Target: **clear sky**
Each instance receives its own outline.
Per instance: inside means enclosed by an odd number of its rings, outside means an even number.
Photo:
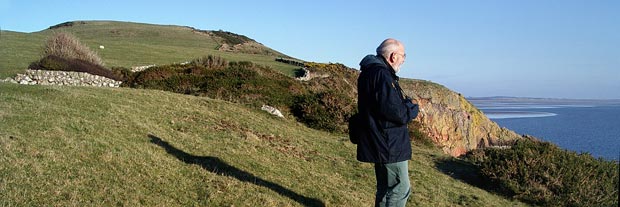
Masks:
[[[374,53],[376,46],[385,38],[392,37],[400,40],[406,45],[407,59],[399,75],[403,77],[428,80],[439,83],[466,96],[510,96],[564,98],[589,98],[620,99],[620,0],[474,0],[418,1],[414,0],[372,1],[346,1],[328,0],[298,1],[241,1],[231,0],[209,1],[144,1],[108,0],[56,1],[0,0],[0,26],[2,30],[29,32],[42,30],[59,23],[76,20],[111,20],[188,26],[208,30],[224,30],[245,35],[281,52],[306,61],[342,63],[350,67],[359,68],[359,60],[367,54]]]

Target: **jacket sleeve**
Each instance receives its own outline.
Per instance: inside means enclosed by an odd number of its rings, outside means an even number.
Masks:
[[[379,116],[384,119],[390,122],[400,125],[406,124],[415,117],[409,117],[412,115],[411,113],[414,109],[409,106],[401,96],[398,90],[394,84],[393,85],[394,80],[389,72],[381,71],[378,75],[376,84],[375,100],[377,100],[377,107],[376,111]],[[417,110],[416,113],[417,116]]]

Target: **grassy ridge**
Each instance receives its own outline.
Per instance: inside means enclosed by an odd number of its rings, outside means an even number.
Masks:
[[[217,48],[220,44],[218,39],[201,32],[195,32],[192,28],[177,26],[170,26],[123,22],[95,21],[88,21],[83,24],[75,24],[69,27],[62,27],[54,29],[47,29],[39,32],[29,33],[12,32],[3,30],[0,36],[0,78],[9,77],[24,70],[32,62],[40,58],[43,45],[47,37],[56,32],[68,32],[78,37],[81,42],[98,53],[107,67],[128,67],[155,64],[159,65],[184,62],[192,59],[209,55],[219,56],[231,61],[250,61],[258,64],[265,65],[292,76],[297,67],[276,61],[274,56],[217,51]],[[99,45],[103,45],[106,49],[100,49]],[[275,50],[274,54],[281,54]]]
[[[373,202],[374,188],[373,166],[355,161],[355,146],[349,143],[344,135],[332,134],[307,128],[292,120],[279,119],[258,110],[223,101],[158,91],[121,88],[114,89],[79,87],[27,86],[0,82],[0,155],[0,206],[79,205],[152,205],[175,206],[179,205],[238,206],[288,206],[311,205],[344,206],[368,206]],[[410,164],[413,195],[409,201],[411,206],[505,206],[520,205],[458,181],[440,172],[435,166],[435,159],[446,157],[438,150],[414,145],[414,156]]]

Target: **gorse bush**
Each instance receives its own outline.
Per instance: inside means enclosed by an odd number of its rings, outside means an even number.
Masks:
[[[338,131],[343,133],[346,127],[346,122],[352,115],[352,111],[345,109],[348,105],[347,103],[352,101],[342,94],[335,91],[325,91],[318,93],[311,93],[305,94],[295,97],[295,100],[292,109],[293,114],[302,122],[313,128],[320,129],[332,132]]]
[[[253,64],[252,62],[229,62],[222,58],[213,56],[207,56],[192,61],[188,64],[178,64],[158,66],[154,67],[126,76],[130,77],[127,82],[127,86],[139,88],[148,88],[209,97],[235,102],[258,106],[265,104],[277,107],[281,109],[288,109],[293,102],[293,97],[298,94],[303,92],[304,90],[301,84],[286,76],[276,72],[269,68]]]
[[[343,81],[342,77],[335,75],[325,79],[323,83],[315,81],[301,82],[277,72],[267,67],[256,65],[251,62],[229,62],[222,58],[213,56],[208,56],[193,60],[188,64],[176,64],[153,67],[137,73],[127,74],[126,70],[116,69],[116,73],[121,75],[127,79],[126,85],[131,87],[156,89],[215,98],[259,107],[264,104],[276,107],[284,113],[291,112],[301,122],[312,128],[335,132],[346,132],[346,123],[356,108],[354,96],[349,93],[347,81]],[[325,65],[329,67],[337,67],[333,65]]]
[[[44,56],[54,56],[68,60],[73,59],[81,60],[95,65],[103,66],[103,63],[101,59],[96,53],[92,51],[87,47],[80,43],[78,39],[74,36],[68,33],[60,32],[51,36],[47,41],[44,48]]]
[[[510,149],[488,149],[472,151],[466,155],[466,159],[472,162],[479,167],[482,176],[488,178],[489,182],[484,185],[499,193],[536,205],[549,206],[618,206],[618,193],[619,177],[617,161],[608,161],[593,158],[590,154],[579,154],[561,149],[551,143],[525,139],[519,141]]]
[[[209,56],[199,58],[192,61],[190,62],[193,64],[207,68],[214,69],[223,69],[227,67],[229,63],[225,59],[218,56],[213,56],[209,55]]]

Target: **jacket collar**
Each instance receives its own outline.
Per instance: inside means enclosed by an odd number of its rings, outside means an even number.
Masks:
[[[388,64],[387,60],[382,56],[376,56],[379,57],[383,62],[383,64],[385,64],[391,73],[394,78],[395,78],[398,82],[399,78],[396,74],[395,70],[393,68],[390,64]]]
[[[396,74],[395,70],[389,65],[387,61],[383,56],[375,55],[366,55],[368,56],[364,57],[360,63],[361,69],[363,71],[367,69],[374,68],[370,66],[373,65],[377,64],[383,66],[379,68],[384,68],[388,70],[393,77],[397,80],[398,80],[398,76]]]

